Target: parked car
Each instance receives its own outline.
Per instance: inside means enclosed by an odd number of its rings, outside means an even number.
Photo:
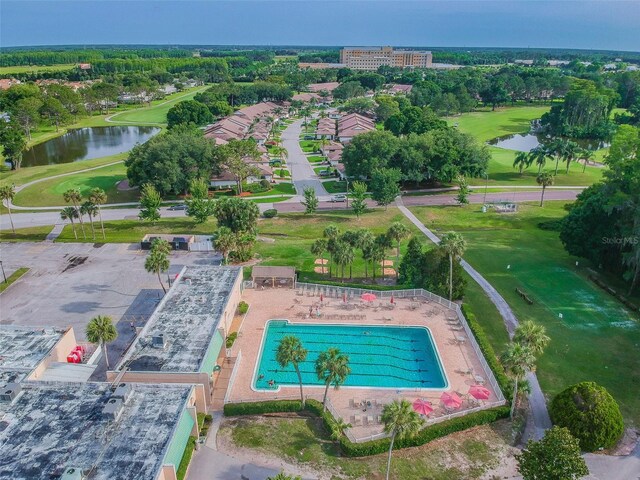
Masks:
[[[168,210],[173,211],[187,210],[187,205],[185,204],[176,204],[178,205],[173,205],[168,208]]]
[[[331,197],[331,200],[330,200],[332,203],[345,202],[347,201],[347,195],[343,194],[339,194]]]

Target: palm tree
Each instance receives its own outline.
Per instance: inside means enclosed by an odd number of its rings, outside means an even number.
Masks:
[[[98,207],[90,201],[85,201],[80,207],[80,215],[88,215],[92,232],[92,236],[95,241],[95,231],[93,221],[94,217],[98,214]]]
[[[525,376],[528,371],[532,371],[535,367],[535,357],[533,351],[528,346],[524,346],[518,343],[511,343],[500,359],[506,371],[513,377],[514,383],[514,390],[510,415],[511,419],[513,419],[517,398],[519,381]]]
[[[339,418],[335,420],[335,422],[332,434],[331,433],[331,438],[334,440],[339,440],[340,436],[343,435],[345,430],[352,427],[352,425],[351,424],[344,421],[343,418]]]
[[[85,233],[83,221],[79,209],[79,202],[83,199],[79,189],[69,189],[63,193],[63,197],[66,203],[72,203],[78,212],[78,216],[81,227],[81,230],[85,239],[87,238]]]
[[[519,169],[519,174],[522,175],[524,170],[529,167],[530,167],[534,160],[534,157],[529,153],[531,152],[526,152],[522,151],[517,153],[514,160],[513,167]]]
[[[344,270],[346,265],[349,265],[351,271],[351,267],[353,263],[354,259],[354,250],[352,246],[348,243],[342,240],[336,240],[334,248],[334,255],[336,264],[341,267],[341,280],[344,284]],[[351,272],[349,277],[351,278]]]
[[[78,212],[74,207],[69,206],[62,209],[60,213],[60,216],[63,221],[69,220],[71,224],[75,239],[77,240],[77,233],[75,228],[75,224],[74,220],[79,217]]]
[[[554,175],[557,175],[558,167],[560,158],[565,159],[568,152],[568,145],[569,141],[561,138],[557,138],[551,142],[548,146],[548,153],[554,156],[556,160]]]
[[[372,232],[364,229],[359,231],[357,246],[362,252],[362,259],[364,260],[365,274],[365,279],[368,278],[368,263],[371,259],[372,250],[374,245],[375,238]]]
[[[311,253],[315,256],[320,258],[322,262],[322,273],[325,271],[323,254],[327,249],[327,241],[323,239],[316,239],[311,246]]]
[[[12,231],[15,234],[15,230],[12,218],[11,211],[11,203],[15,196],[15,189],[13,185],[7,185],[9,184],[0,186],[0,199],[4,203],[8,210]]]
[[[382,418],[385,433],[391,434],[391,439],[387,465],[386,480],[389,480],[392,450],[396,437],[402,439],[402,438],[415,436],[419,432],[423,425],[423,421],[418,414],[414,411],[410,402],[405,399],[400,400],[395,400],[391,403],[385,405],[382,414]]]
[[[572,141],[567,141],[565,145],[564,154],[564,158],[567,165],[566,170],[567,175],[569,172],[570,163],[581,154],[581,149],[577,143]]]
[[[288,159],[288,153],[287,149],[281,146],[275,146],[271,148],[271,154],[277,157],[281,158],[285,160]]]
[[[89,342],[99,345],[103,350],[103,354],[105,358],[107,368],[109,368],[109,364],[106,344],[113,341],[118,337],[118,333],[111,318],[112,317],[99,315],[90,320],[86,328],[86,336]]]
[[[237,237],[232,230],[227,227],[220,227],[217,231],[214,240],[214,246],[223,256],[223,264],[228,264],[228,257],[230,252],[233,251],[237,244]]]
[[[554,181],[554,177],[550,173],[546,172],[542,172],[537,176],[536,181],[538,184],[542,186],[542,192],[541,196],[540,207],[543,207],[543,202],[545,191],[547,187],[553,185]]]
[[[448,232],[442,236],[439,246],[449,257],[450,262],[449,275],[449,300],[452,301],[453,283],[453,260],[461,257],[466,249],[466,243],[461,234],[454,232]]]
[[[583,161],[583,173],[585,172],[587,164],[590,161],[595,157],[595,153],[593,150],[586,148],[587,149],[582,149],[579,156]]]
[[[400,222],[393,222],[387,231],[387,235],[390,240],[394,240],[396,243],[396,263],[395,267],[396,273],[396,279],[398,276],[400,252],[400,245],[401,241],[409,236],[410,232],[409,228]]]
[[[391,247],[391,244],[389,238],[386,234],[380,234],[375,237],[374,242],[373,250],[371,256],[372,260],[373,278],[375,282],[375,271],[376,263],[382,263],[382,278],[385,279],[384,266],[384,262],[386,258],[386,249]]]
[[[333,255],[335,248],[335,243],[341,231],[334,225],[329,225],[324,229],[323,235],[327,240],[327,249],[330,254],[329,271],[329,278],[331,278],[333,262]]]
[[[546,164],[547,159],[551,157],[550,151],[543,145],[540,145],[530,150],[529,154],[530,154],[532,162],[538,165],[538,174],[541,170]]]
[[[159,250],[152,250],[145,260],[145,268],[147,272],[157,274],[158,279],[165,294],[167,291],[161,279],[160,273],[168,271],[170,264],[167,254]]]
[[[320,353],[315,363],[315,369],[319,380],[325,381],[325,390],[323,398],[323,402],[324,410],[326,410],[326,401],[329,388],[332,384],[337,391],[344,382],[351,371],[349,364],[349,356],[340,353],[339,349],[335,348],[330,348],[326,351]]]
[[[302,408],[304,408],[305,402],[303,391],[303,385],[299,365],[306,360],[308,352],[302,345],[301,341],[295,336],[288,335],[282,338],[277,348],[276,355],[276,359],[280,366],[284,368],[287,368],[289,364],[292,364],[295,370],[299,380],[300,391]]]
[[[540,355],[544,350],[550,341],[550,337],[547,336],[545,327],[530,320],[527,320],[519,324],[515,331],[513,341],[525,347],[527,347],[536,355]]]
[[[101,209],[100,205],[105,204],[107,200],[107,196],[105,191],[100,188],[95,188],[90,191],[88,199],[97,206],[98,210],[98,215],[100,220],[103,239],[106,239],[105,233],[104,226],[101,214]]]

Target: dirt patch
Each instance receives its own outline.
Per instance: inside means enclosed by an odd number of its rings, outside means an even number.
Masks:
[[[387,276],[395,276],[396,274],[396,272],[394,268],[384,268],[384,275]]]
[[[392,267],[394,266],[394,262],[391,260],[386,260],[379,262],[380,267],[381,266],[388,267]]]
[[[314,267],[314,272],[322,274],[324,274],[328,273],[328,268],[324,266],[320,266],[318,267]]]
[[[314,264],[319,265],[324,265],[328,264],[328,260],[327,259],[323,259],[319,258],[317,259],[315,259]]]
[[[67,265],[62,271],[62,273],[63,273],[71,269],[81,265],[85,263],[85,261],[89,258],[86,256],[72,256],[67,260],[68,264]]]

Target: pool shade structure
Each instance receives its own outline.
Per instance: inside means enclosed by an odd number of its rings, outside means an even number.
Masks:
[[[252,270],[252,281],[257,287],[268,288],[294,288],[296,283],[295,267],[279,266],[254,266]]]
[[[361,295],[361,300],[368,302],[372,302],[376,300],[376,295],[372,293],[365,293]]]
[[[491,397],[491,392],[485,387],[481,385],[472,385],[469,390],[468,394],[479,400],[487,400]]]
[[[454,392],[451,393],[443,392],[440,399],[444,406],[448,409],[457,409],[461,407],[462,403],[462,399]]]
[[[429,402],[425,400],[421,399],[416,399],[413,403],[413,410],[422,415],[428,416],[429,414],[433,412],[433,408]]]

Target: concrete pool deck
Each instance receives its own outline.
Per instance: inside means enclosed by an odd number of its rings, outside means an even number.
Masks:
[[[252,387],[266,323],[270,319],[287,319],[295,323],[393,326],[398,325],[428,327],[438,351],[442,365],[449,381],[449,388],[444,391],[467,395],[470,386],[477,383],[475,375],[484,377],[485,385],[491,392],[491,396],[484,404],[500,401],[490,384],[464,330],[454,330],[448,320],[456,318],[456,311],[422,297],[415,300],[396,297],[394,310],[388,310],[389,300],[375,300],[366,309],[358,297],[346,303],[353,305],[352,310],[345,310],[342,298],[325,298],[320,310],[320,319],[315,316],[315,307],[321,305],[319,296],[298,295],[295,289],[245,289],[242,296],[250,308],[240,328],[238,338],[229,353],[231,357],[240,357],[226,396],[228,402],[241,402],[299,398],[299,386],[281,386],[278,391],[257,391]],[[423,398],[431,402],[435,410],[430,418],[441,417],[447,413],[441,405],[440,399],[443,389],[398,389],[343,386],[338,390],[331,388],[328,395],[335,414],[354,426],[349,430],[352,436],[359,439],[379,434],[384,429],[378,418],[382,411],[382,405],[399,398],[405,398],[412,402],[417,398]],[[307,397],[322,400],[323,386],[304,386],[304,392]],[[373,403],[366,411],[352,405],[363,401]],[[460,410],[472,409],[475,405],[466,397]],[[340,349],[340,338],[336,338],[336,347]],[[309,318],[310,306],[314,314]]]

